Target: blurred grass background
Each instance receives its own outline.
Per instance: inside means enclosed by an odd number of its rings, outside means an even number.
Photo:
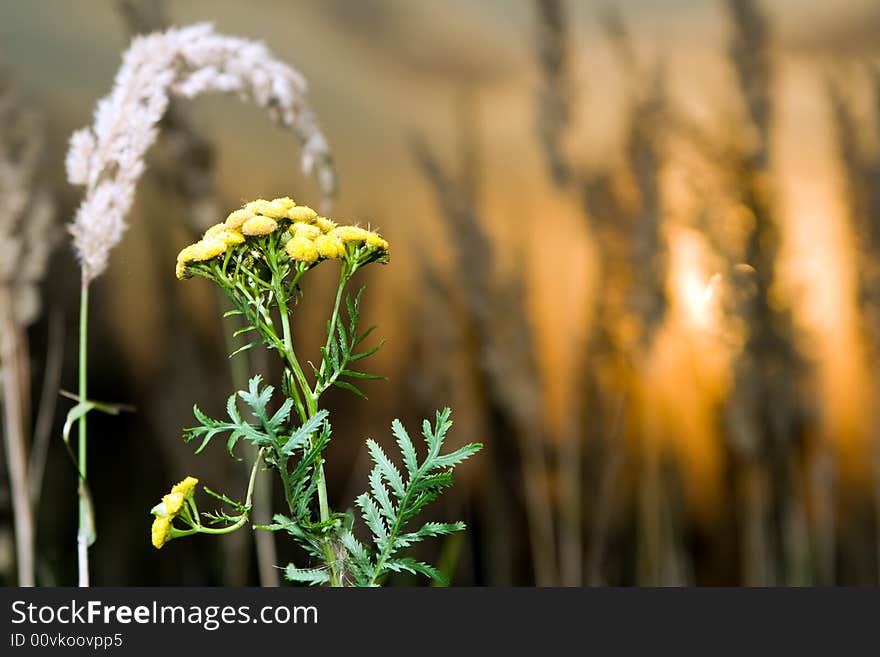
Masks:
[[[876,584],[880,575],[880,451],[875,410],[878,391],[875,232],[880,225],[877,42],[880,8],[867,0],[715,0],[589,2],[328,0],[291,2],[167,2],[173,24],[211,21],[223,32],[261,40],[309,79],[312,102],[334,151],[341,185],[333,215],[376,226],[392,244],[392,263],[367,274],[366,318],[388,342],[372,366],[390,380],[366,385],[369,403],[340,394],[333,398],[334,436],[327,467],[333,506],[348,505],[366,481],[365,437],[390,443],[389,422],[398,415],[410,426],[447,403],[455,410],[454,444],[481,439],[489,448],[465,467],[439,516],[463,517],[470,529],[460,542],[434,546],[455,567],[455,584]],[[272,580],[246,531],[224,541],[188,538],[155,552],[148,542],[149,510],[168,485],[191,473],[214,489],[242,487],[246,471],[217,448],[197,457],[179,438],[195,404],[215,414],[234,387],[214,291],[205,282],[173,279],[174,254],[195,235],[174,141],[166,139],[152,150],[125,239],[93,291],[92,395],[137,406],[136,413],[94,418],[91,476],[99,534],[93,555],[94,584],[253,584]],[[94,102],[108,91],[133,27],[118,2],[90,0],[76,3],[8,2],[0,5],[0,49],[8,75],[43,117],[48,146],[45,164],[62,223],[72,218],[79,193],[64,182],[63,157],[69,133],[89,122]],[[230,98],[208,98],[185,106],[189,122],[204,140],[219,217],[248,199],[286,195],[317,207],[318,191],[299,173],[293,141],[254,109]],[[58,437],[68,401],[60,403],[37,520],[38,581],[70,585],[75,572],[75,474]],[[27,333],[35,399],[41,385],[53,316],[63,328],[62,388],[74,388],[78,275],[71,251],[64,243],[56,250],[44,288],[44,313]],[[332,275],[325,270],[311,282],[295,321],[300,342],[316,353]],[[14,582],[11,506],[5,486],[0,493],[0,577]],[[277,564],[296,556],[279,543]]]

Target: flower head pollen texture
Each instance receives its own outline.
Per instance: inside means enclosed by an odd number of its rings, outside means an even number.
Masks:
[[[246,236],[258,236],[270,234],[278,229],[278,224],[273,218],[262,215],[256,215],[242,224],[241,229],[241,233]]]
[[[160,549],[170,538],[171,528],[171,519],[167,517],[159,517],[157,516],[152,523],[151,532],[151,543],[156,549]]]
[[[285,248],[286,252],[293,261],[311,264],[317,261],[319,254],[314,242],[306,237],[302,236],[294,236],[286,243]]]

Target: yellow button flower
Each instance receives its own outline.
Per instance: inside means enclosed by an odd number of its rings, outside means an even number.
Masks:
[[[167,517],[156,517],[152,523],[151,532],[151,540],[152,544],[156,549],[160,549],[170,538],[171,528],[171,519]]]
[[[235,230],[240,229],[243,224],[248,220],[254,217],[254,213],[245,208],[241,208],[230,213],[224,223],[227,228]]]
[[[312,224],[301,222],[296,222],[291,225],[289,231],[296,237],[303,237],[307,239],[313,240],[323,234],[321,230],[318,226]]]
[[[263,199],[258,199],[245,205],[245,209],[256,215],[261,215],[275,219],[279,219],[286,218],[289,210],[296,206],[295,202],[288,197],[274,199],[270,201]]]
[[[287,212],[287,218],[295,222],[313,223],[318,217],[318,212],[307,206],[297,206],[290,208]]]
[[[345,225],[344,226],[340,226],[332,230],[330,234],[333,235],[344,242],[366,241],[370,234],[370,232],[363,228],[357,226]]]
[[[171,494],[179,494],[185,497],[191,496],[199,480],[191,476],[187,476],[184,480],[173,486],[171,490]]]
[[[319,255],[324,258],[330,259],[342,257],[345,253],[345,245],[339,238],[331,234],[318,236],[314,241],[314,245]]]
[[[319,254],[314,242],[305,237],[298,236],[294,236],[285,244],[285,249],[288,255],[292,260],[309,264],[313,263],[318,260]]]
[[[277,222],[270,217],[258,215],[246,221],[241,227],[241,234],[248,236],[259,236],[269,234],[277,230],[278,226]]]
[[[184,495],[177,493],[170,493],[163,496],[163,502],[165,506],[166,515],[173,516],[178,513],[183,505],[185,499]]]
[[[337,224],[329,219],[325,217],[317,217],[315,220],[315,224],[320,228],[322,232],[328,232],[336,228]]]
[[[244,242],[244,236],[235,229],[231,229],[224,223],[219,223],[209,228],[204,234],[203,239],[218,239],[229,245],[239,244]]]

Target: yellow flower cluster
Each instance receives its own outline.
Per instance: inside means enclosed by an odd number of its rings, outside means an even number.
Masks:
[[[387,255],[389,247],[388,242],[372,231],[356,226],[345,225],[338,226],[330,220],[316,215],[309,217],[302,213],[289,229],[293,236],[287,243],[285,247],[287,254],[292,260],[312,264],[320,258],[329,259],[341,258],[346,253],[346,244],[360,242]]]
[[[376,233],[356,226],[339,226],[328,218],[319,216],[317,212],[308,206],[298,206],[289,196],[270,200],[258,199],[231,213],[225,221],[209,228],[201,240],[181,250],[177,258],[176,276],[181,279],[186,276],[187,263],[207,261],[224,254],[228,247],[243,243],[246,237],[255,237],[270,234],[284,226],[291,234],[285,245],[285,251],[292,260],[309,264],[316,262],[320,258],[328,259],[341,258],[345,253],[345,244],[352,242],[360,242],[387,255],[389,244]]]
[[[171,537],[173,519],[181,513],[187,498],[192,497],[198,479],[188,475],[184,480],[173,486],[169,494],[164,495],[161,502],[152,509],[152,513],[156,516],[152,524],[151,533],[152,545],[159,550]]]

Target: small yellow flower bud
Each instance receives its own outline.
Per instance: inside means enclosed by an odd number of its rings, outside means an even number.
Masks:
[[[345,253],[345,245],[339,238],[331,234],[326,234],[320,236],[314,240],[314,245],[319,255],[324,258],[330,259],[342,257]]]
[[[295,222],[313,223],[318,217],[318,213],[308,206],[294,206],[287,211],[287,218]]]
[[[203,238],[209,238],[216,237],[218,233],[228,230],[226,224],[221,222],[212,226],[205,231]]]
[[[381,238],[378,234],[374,232],[370,232],[368,236],[365,240],[368,246],[386,251],[390,250],[389,249],[389,243],[385,239]]]
[[[325,233],[330,231],[336,228],[337,224],[325,217],[320,217],[320,216],[315,219],[315,225],[319,227]]]
[[[177,257],[177,261],[179,265],[180,264],[192,261],[197,251],[196,244],[192,244],[183,248],[179,253]]]
[[[156,549],[160,549],[170,538],[171,523],[171,519],[167,517],[156,517],[152,523],[151,534],[151,538],[152,544]]]
[[[176,276],[180,281],[187,277],[186,274],[186,262],[178,261],[176,265],[176,269],[175,272]]]
[[[277,221],[267,216],[262,216],[258,215],[246,221],[241,227],[241,233],[247,236],[259,236],[269,234],[275,231],[278,227]]]
[[[192,261],[207,261],[226,252],[226,243],[219,239],[210,238],[201,240],[193,245],[195,248],[192,254]]]
[[[234,230],[226,230],[220,232],[215,235],[215,238],[224,242],[227,246],[240,244],[244,242],[245,240],[244,236],[239,232]]]
[[[298,236],[294,236],[285,244],[285,249],[290,258],[295,261],[310,264],[318,260],[319,254],[314,243],[305,237]]]
[[[165,506],[166,515],[174,517],[173,516],[177,515],[182,507],[185,499],[181,493],[170,493],[163,496],[163,502]]]
[[[243,209],[236,210],[229,214],[225,222],[225,226],[229,229],[238,230],[245,222],[253,217],[254,213],[244,207]]]
[[[317,225],[300,222],[291,224],[289,231],[296,237],[303,237],[312,240],[323,234],[321,230]]]
[[[371,233],[365,229],[355,226],[346,225],[344,226],[340,226],[332,230],[330,234],[338,238],[344,242],[366,241],[369,237]]]
[[[246,204],[245,209],[255,214],[261,215],[275,219],[281,219],[286,217],[289,210],[295,206],[295,202],[288,197],[284,197],[268,201],[264,199],[259,199]]]
[[[191,476],[187,476],[184,480],[173,486],[171,490],[171,494],[179,494],[185,497],[191,496],[199,480]]]

